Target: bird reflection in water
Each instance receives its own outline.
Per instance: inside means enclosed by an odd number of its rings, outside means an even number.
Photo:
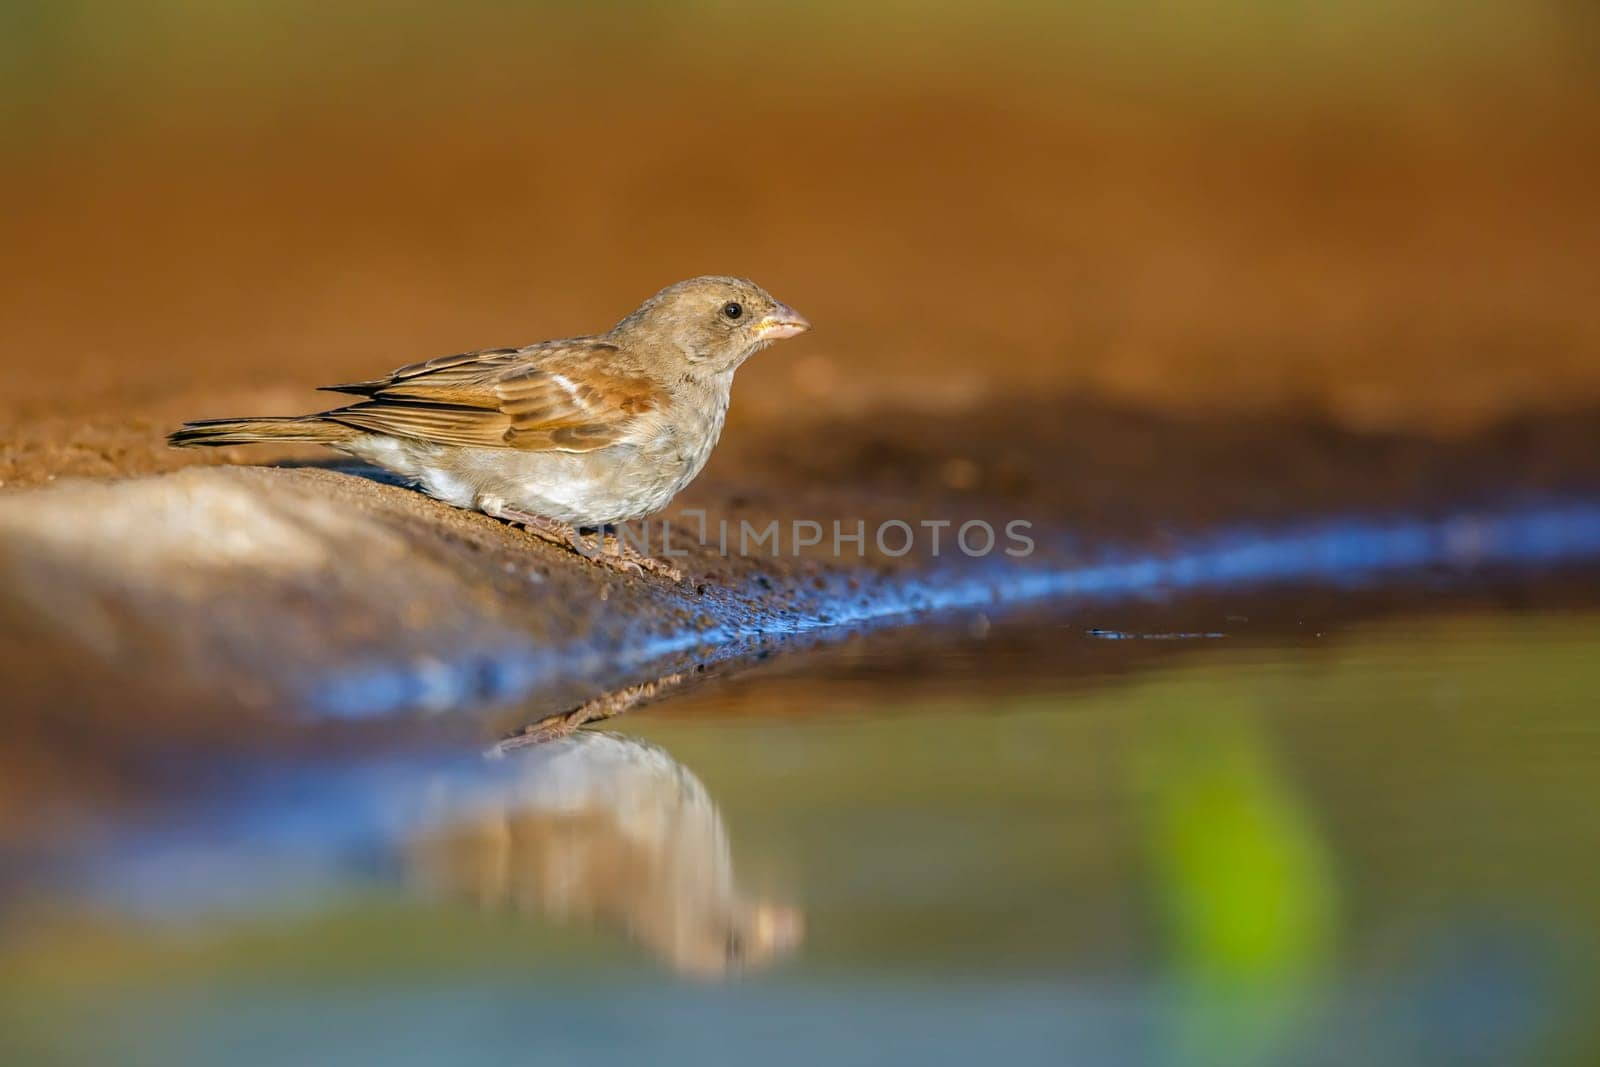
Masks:
[[[660,748],[623,736],[588,732],[507,753],[487,780],[443,782],[426,800],[419,828],[407,847],[408,871],[428,891],[485,907],[539,915],[557,923],[583,923],[624,932],[677,972],[716,978],[773,963],[793,950],[803,938],[803,916],[793,906],[747,898],[736,883],[728,839],[719,810],[701,782]]]

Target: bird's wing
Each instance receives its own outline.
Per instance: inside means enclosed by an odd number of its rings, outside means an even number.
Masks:
[[[666,403],[663,391],[613,344],[597,339],[581,339],[518,349],[494,349],[443,357],[403,367],[386,378],[328,388],[364,396],[366,400],[325,413],[322,417],[362,429],[443,444],[541,451],[590,452],[625,439],[636,419]]]

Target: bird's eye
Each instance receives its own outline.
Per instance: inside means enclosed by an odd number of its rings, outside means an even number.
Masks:
[[[738,320],[744,313],[744,309],[740,303],[730,301],[723,306],[722,312],[729,320]]]

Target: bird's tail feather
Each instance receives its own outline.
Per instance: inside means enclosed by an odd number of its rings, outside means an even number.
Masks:
[[[337,444],[359,436],[360,430],[313,415],[298,417],[266,417],[239,419],[206,420],[190,422],[168,436],[169,444],[175,447],[221,446],[267,442]]]

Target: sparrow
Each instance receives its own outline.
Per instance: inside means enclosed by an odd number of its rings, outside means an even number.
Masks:
[[[734,374],[757,350],[810,329],[809,320],[747,279],[704,275],[665,287],[603,334],[461,353],[412,364],[373,380],[323,387],[362,398],[352,404],[305,416],[190,421],[167,439],[175,447],[299,442],[325,445],[393,472],[439,500],[525,526],[533,533],[618,569],[678,575],[674,569],[619,542],[615,551],[591,553],[576,528],[598,528],[601,548],[606,526],[646,517],[666,506],[704,467],[725,423]]]
[[[729,835],[714,797],[691,770],[657,747],[613,732],[579,732],[476,767],[469,777],[442,775],[422,788],[411,825],[405,827],[402,861],[407,880],[431,893],[513,913],[541,915],[555,924],[586,924],[621,932],[680,973],[710,980],[774,965],[805,941],[805,916],[798,908],[750,891],[737,876]]]

